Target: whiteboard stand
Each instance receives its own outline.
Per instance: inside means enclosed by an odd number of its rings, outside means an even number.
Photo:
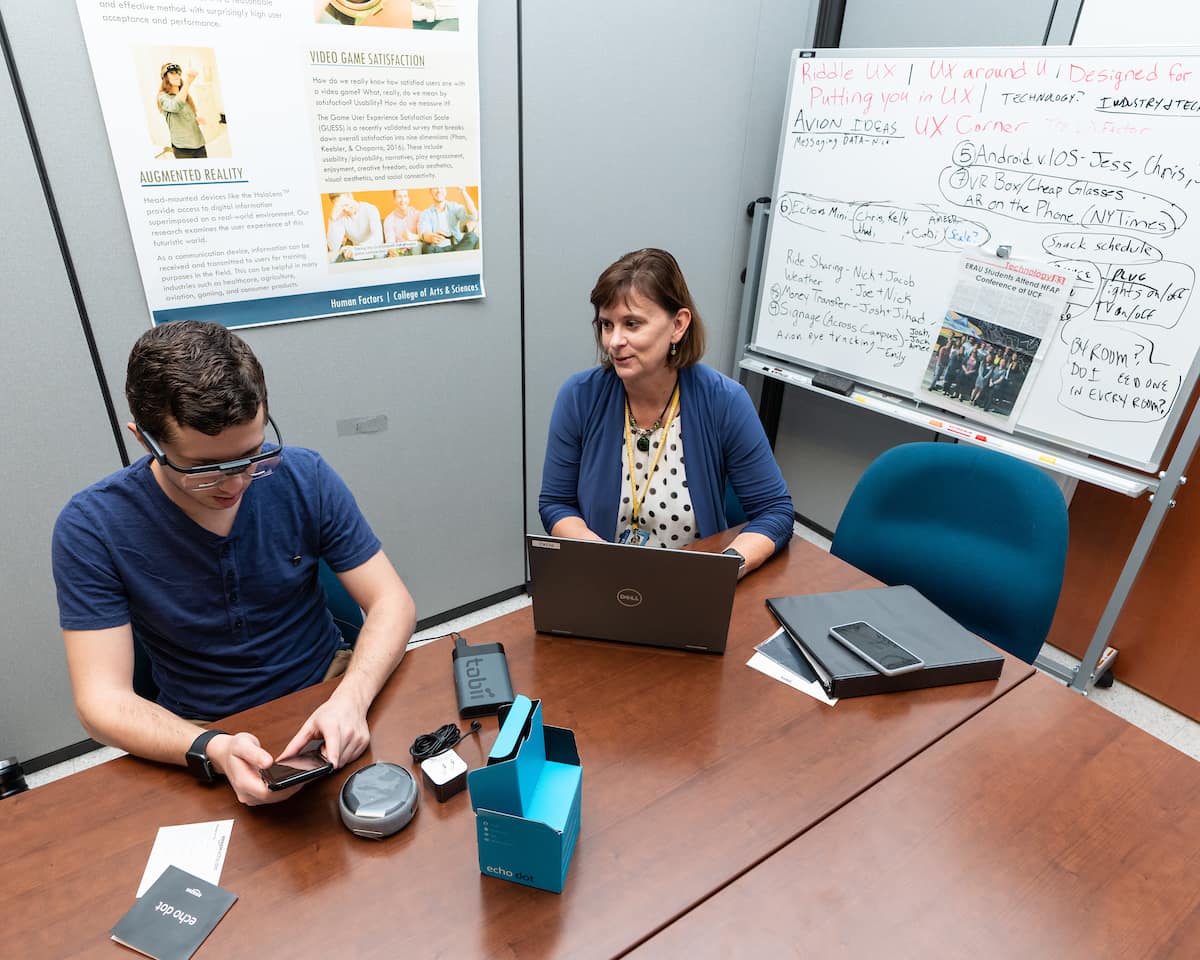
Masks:
[[[1188,481],[1184,473],[1200,442],[1200,405],[1191,413],[1168,468],[1155,476],[1107,463],[1098,463],[1056,445],[989,431],[974,423],[918,401],[873,388],[859,388],[844,396],[813,385],[815,371],[789,359],[779,359],[752,349],[753,318],[761,281],[770,203],[756,202],[750,204],[753,218],[740,313],[737,370],[760,374],[766,379],[759,407],[760,420],[774,428],[778,426],[783,385],[791,385],[911,423],[961,442],[987,447],[1046,469],[1134,497],[1149,494],[1151,506],[1108,601],[1092,639],[1078,667],[1070,668],[1039,655],[1034,665],[1086,696],[1100,674],[1111,665],[1116,653],[1108,647],[1108,640],[1169,509],[1173,508],[1177,489]],[[768,436],[774,446],[775,430],[769,429]],[[779,388],[768,391],[766,386],[775,383]]]
[[[739,312],[735,349],[734,369],[728,372],[730,376],[744,383],[745,378],[738,354],[750,341],[752,331],[755,297],[746,295],[752,290],[756,297],[760,284],[761,270],[764,259],[767,235],[767,214],[771,197],[761,197],[747,205],[747,216],[751,218],[748,253],[745,267],[742,274],[743,294]]]
[[[1107,647],[1108,639],[1158,533],[1167,512],[1175,506],[1177,489],[1188,481],[1184,473],[1200,442],[1200,414],[1193,408],[1174,454],[1166,470],[1160,473],[1156,492],[1150,494],[1151,506],[1127,559],[1084,656],[1068,686],[1085,695],[1096,680],[1097,666]]]
[[[761,272],[765,257],[767,234],[767,214],[771,201],[771,197],[761,197],[747,205],[747,214],[751,219],[748,257],[742,274],[743,296],[739,312],[734,367],[729,375],[744,384],[746,369],[737,353],[744,350],[751,338],[757,292],[760,286]],[[771,447],[775,447],[782,405],[784,385],[776,379],[766,378],[762,387],[758,409],[759,417]],[[747,291],[753,291],[754,296],[747,296]]]

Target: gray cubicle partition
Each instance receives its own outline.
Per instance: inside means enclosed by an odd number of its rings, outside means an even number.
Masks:
[[[523,582],[522,425],[518,157],[517,0],[480,2],[480,68],[486,299],[288,324],[244,331],[266,368],[273,412],[289,443],[318,448],[344,475],[416,600],[422,619],[518,588]],[[70,704],[46,548],[54,516],[71,492],[121,465],[85,344],[6,75],[0,95],[9,255],[4,264],[7,419],[3,477],[10,496],[5,515],[4,593],[9,653],[0,710],[0,750],[27,759],[81,739]],[[0,10],[75,270],[119,417],[128,417],[121,392],[126,352],[149,319],[74,2],[40,3],[0,0]],[[389,418],[386,432],[339,437],[338,420],[378,414]]]
[[[663,246],[677,256],[709,331],[708,364],[731,373],[749,225],[745,205],[771,188],[791,47],[811,42],[817,3],[779,0],[739,3],[687,0],[647,4],[567,4],[546,0],[524,0],[522,7],[523,153],[525,258],[526,466],[529,531],[541,532],[536,506],[550,412],[559,386],[570,373],[595,363],[588,295],[600,271],[622,253],[646,246]]]
[[[0,130],[5,131],[0,163],[9,254],[0,263],[0,332],[4,411],[0,463],[3,503],[0,512],[0,594],[4,620],[0,632],[4,666],[0,674],[0,756],[34,757],[85,738],[74,715],[50,572],[50,529],[65,499],[91,480],[119,468],[121,463],[49,213],[44,203],[35,160],[24,130],[6,59],[0,49]]]

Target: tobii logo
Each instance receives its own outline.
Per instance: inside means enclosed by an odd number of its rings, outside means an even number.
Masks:
[[[473,657],[466,660],[465,673],[468,678],[467,684],[469,693],[469,699],[477,700],[486,698],[489,702],[496,698],[490,687],[484,687],[485,681],[482,677],[482,671],[478,665],[484,661],[479,657]]]
[[[634,607],[640,605],[643,599],[642,595],[638,590],[631,588],[623,588],[617,592],[616,597],[619,603],[626,607]]]

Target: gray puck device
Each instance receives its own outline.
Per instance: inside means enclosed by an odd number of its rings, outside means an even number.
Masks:
[[[406,768],[390,762],[377,762],[360,769],[347,778],[339,794],[339,807],[343,823],[355,835],[372,839],[381,839],[402,830],[412,819],[418,806],[419,796],[416,780]]]

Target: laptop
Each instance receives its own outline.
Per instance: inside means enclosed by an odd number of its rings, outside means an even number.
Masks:
[[[725,651],[740,562],[736,556],[540,536],[526,535],[535,629],[539,632],[721,654]]]

